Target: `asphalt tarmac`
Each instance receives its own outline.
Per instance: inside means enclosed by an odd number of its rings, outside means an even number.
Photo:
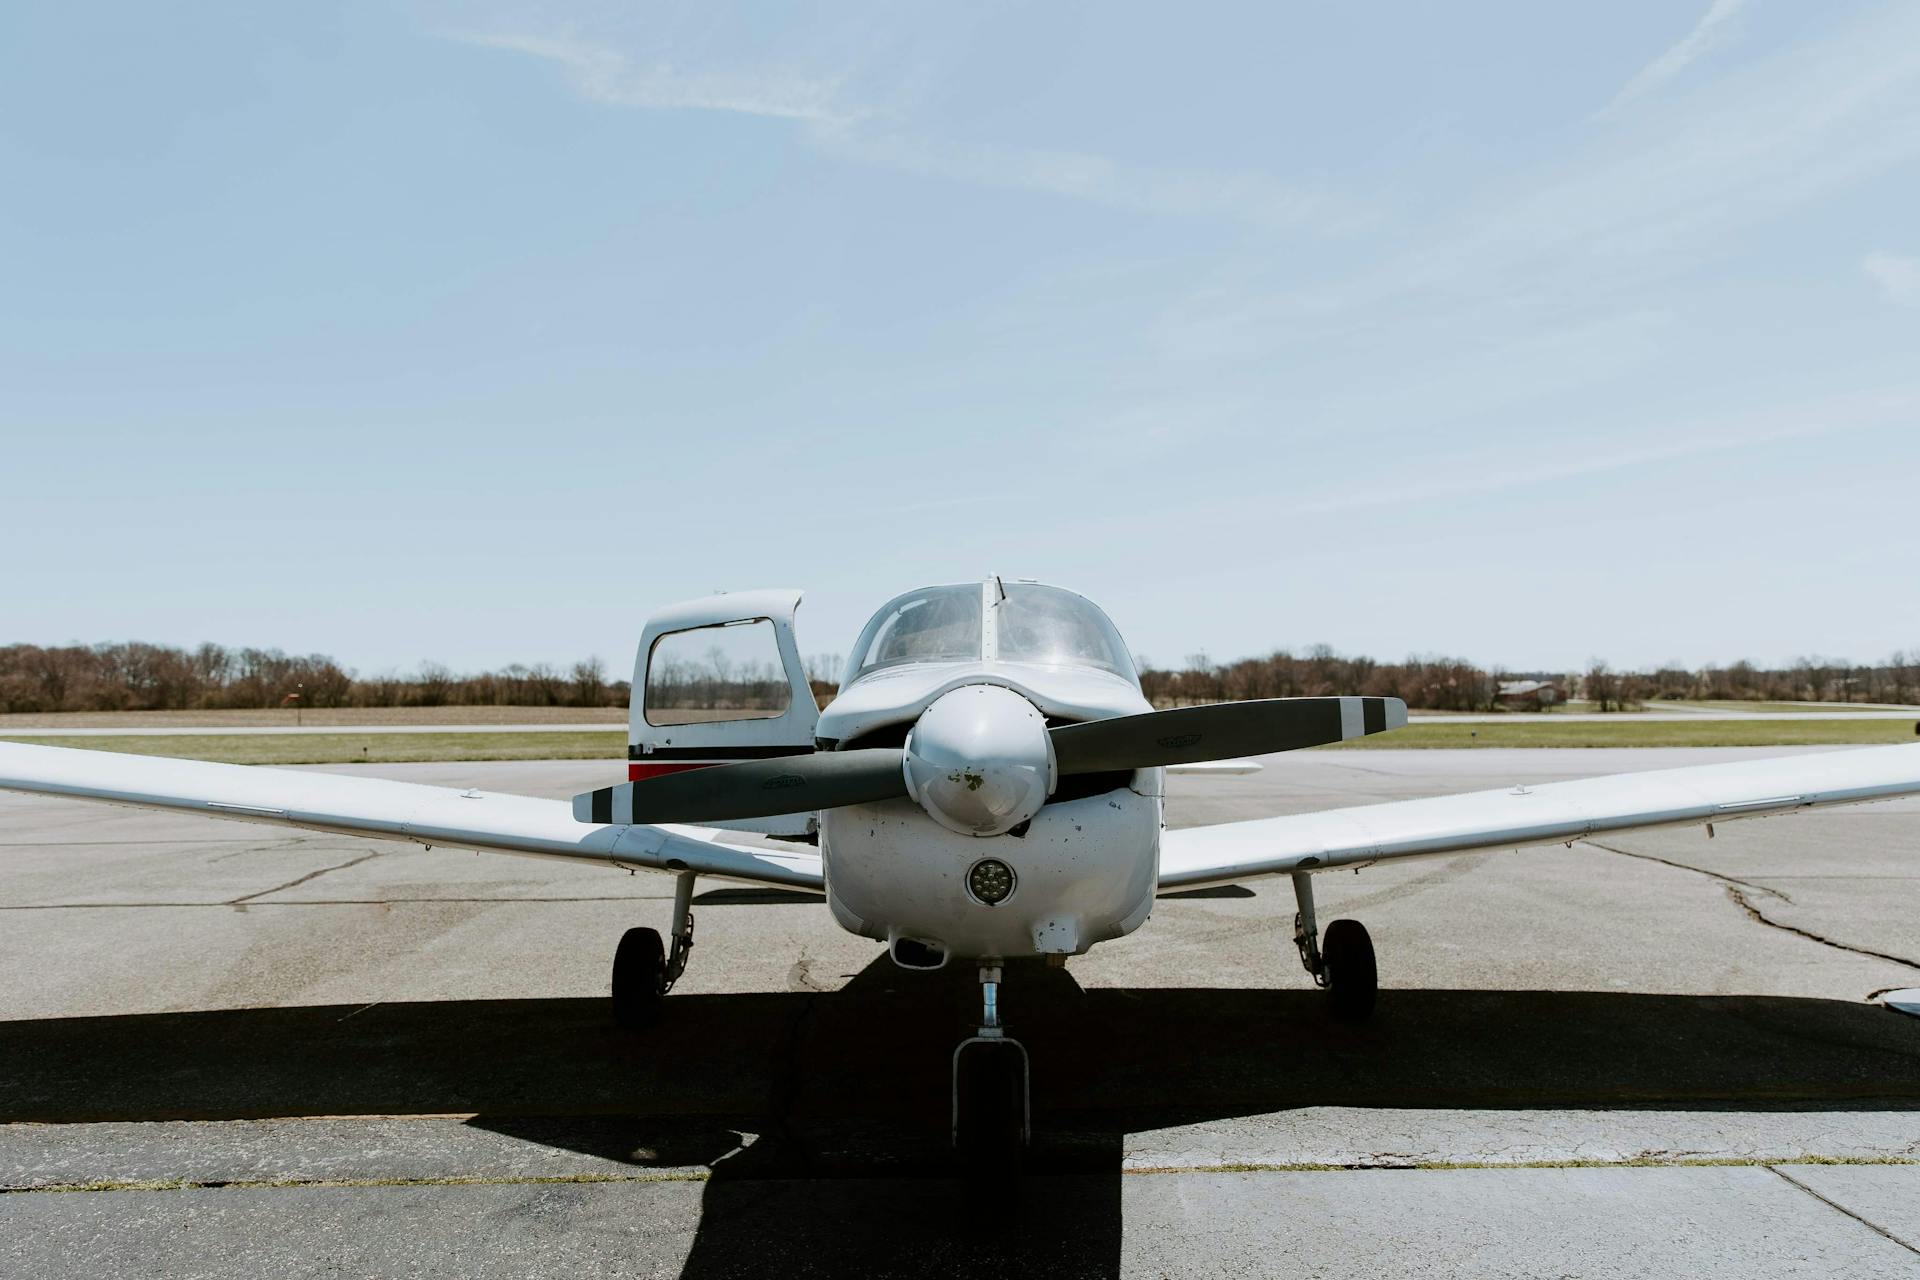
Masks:
[[[0,1275],[955,1275],[1019,1269],[1047,1275],[1920,1275],[1920,1020],[1876,1003],[1887,989],[1920,986],[1920,801],[1618,838],[1543,851],[1474,855],[1320,877],[1320,917],[1364,919],[1379,949],[1382,997],[1367,1027],[1331,1024],[1288,941],[1294,904],[1284,881],[1163,899],[1145,929],[1057,969],[1014,967],[1003,990],[1004,1016],[1033,1052],[1037,1140],[1023,1175],[963,1186],[944,1160],[947,1058],[977,999],[971,973],[908,975],[834,925],[811,895],[703,885],[693,963],[656,1028],[635,1037],[610,1027],[604,998],[607,960],[624,927],[665,923],[670,881],[552,863],[448,852],[26,797],[0,797]],[[1168,818],[1180,825],[1783,751],[1476,751],[1301,753],[1251,776],[1174,778]],[[620,778],[620,762],[397,765],[359,772],[560,797]]]

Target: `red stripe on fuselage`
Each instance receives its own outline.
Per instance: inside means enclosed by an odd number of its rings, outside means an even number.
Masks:
[[[725,762],[720,761],[692,763],[653,763],[629,762],[629,781],[638,781],[668,774],[710,767]]]

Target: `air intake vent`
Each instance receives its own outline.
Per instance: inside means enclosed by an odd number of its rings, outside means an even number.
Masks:
[[[945,945],[938,942],[896,936],[891,945],[891,954],[895,963],[903,968],[917,970],[932,970],[942,968],[948,957]]]

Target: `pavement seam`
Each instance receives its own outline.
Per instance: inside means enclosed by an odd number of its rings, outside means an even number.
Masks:
[[[1793,900],[1778,890],[1683,863],[1587,840],[1582,842],[1603,851],[1659,864],[1701,875],[1719,883],[1732,901],[1752,920],[1767,927],[1845,952],[1886,961],[1920,971],[1920,961],[1847,943],[1771,918],[1754,905],[1744,891],[1749,890],[1767,894],[1793,906]]]
[[[1124,1167],[1121,1172],[1127,1176],[1191,1173],[1248,1172],[1300,1172],[1313,1173],[1368,1172],[1542,1171],[1551,1170],[1772,1168],[1776,1164],[1792,1164],[1889,1167],[1920,1166],[1920,1158],[1892,1156],[1818,1157],[1771,1161],[1761,1157],[1710,1156],[1669,1158],[1636,1156],[1613,1159],[1578,1159],[1518,1161],[1484,1160],[1438,1161],[1268,1162],[1224,1162],[1202,1165]]]
[[[1912,1253],[1920,1256],[1920,1247],[1916,1245],[1819,1192],[1773,1165],[1766,1165],[1767,1169],[1801,1191],[1825,1204]]]
[[[196,1179],[163,1179],[0,1186],[0,1195],[56,1194],[82,1192],[138,1192],[192,1190],[266,1190],[312,1188],[349,1188],[554,1185],[621,1183],[704,1182],[711,1176],[707,1169],[621,1174],[527,1175],[360,1178]]]
[[[1439,1172],[1589,1170],[1641,1168],[1684,1169],[1765,1168],[1829,1204],[1834,1203],[1781,1171],[1780,1164],[1898,1167],[1920,1166],[1920,1160],[1898,1157],[1824,1157],[1787,1161],[1725,1157],[1654,1159],[1636,1157],[1616,1160],[1369,1162],[1224,1162],[1213,1164],[1122,1167],[1097,1176],[1151,1177],[1188,1174],[1249,1173]],[[192,1190],[273,1190],[284,1189],[659,1183],[708,1181],[715,1175],[709,1168],[621,1173],[585,1173],[565,1175],[449,1175],[428,1177],[203,1179],[94,1180],[86,1182],[0,1185],[0,1196],[100,1192],[142,1192]],[[803,1171],[762,1178],[734,1176],[738,1181],[806,1181],[814,1178]],[[1832,1205],[1911,1250],[1916,1248],[1839,1205]],[[1075,1171],[1051,1175],[1039,1169],[1028,1176],[1083,1176]]]

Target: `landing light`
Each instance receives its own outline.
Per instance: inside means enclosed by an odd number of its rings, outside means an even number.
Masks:
[[[990,858],[976,862],[967,874],[967,886],[972,895],[983,904],[991,906],[1001,903],[1012,893],[1016,883],[1014,872],[1006,863]]]

